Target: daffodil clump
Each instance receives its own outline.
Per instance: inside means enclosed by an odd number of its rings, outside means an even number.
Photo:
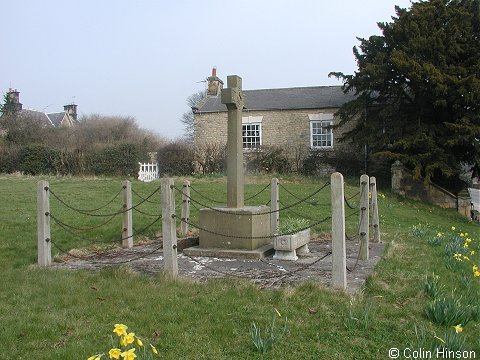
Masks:
[[[117,335],[118,339],[118,347],[113,347],[106,353],[100,353],[89,357],[87,360],[100,360],[104,357],[110,359],[132,360],[136,359],[141,360],[151,359],[156,355],[158,355],[158,350],[151,344],[149,344],[148,351],[143,342],[134,332],[128,332],[128,326],[121,324],[115,324],[114,326],[113,333]]]
[[[479,255],[480,249],[480,242],[476,241],[471,237],[469,233],[460,231],[453,225],[451,228],[454,237],[459,245],[456,252],[452,255],[454,259],[458,262],[463,262],[467,263],[473,277],[479,279],[480,279],[480,271],[479,267],[480,263],[480,259]]]

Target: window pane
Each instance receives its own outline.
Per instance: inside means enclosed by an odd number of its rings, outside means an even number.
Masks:
[[[328,127],[332,125],[332,121],[315,121],[311,123],[311,141],[312,147],[332,147],[332,142],[333,138],[332,129]]]

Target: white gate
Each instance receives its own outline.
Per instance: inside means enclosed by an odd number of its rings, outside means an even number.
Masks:
[[[145,182],[149,182],[155,179],[159,179],[159,171],[158,164],[156,163],[139,163],[139,173],[138,179],[141,181]]]

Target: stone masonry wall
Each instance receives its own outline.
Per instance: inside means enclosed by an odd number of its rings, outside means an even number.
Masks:
[[[460,192],[458,196],[453,194],[437,185],[432,183],[426,184],[421,180],[415,180],[411,172],[400,162],[396,161],[391,167],[392,177],[392,182],[391,184],[393,192],[412,199],[430,202],[443,208],[452,208],[457,209],[458,212],[465,216],[470,217],[470,205],[471,201],[468,193]]]
[[[274,146],[291,149],[302,147],[310,147],[310,122],[308,114],[320,114],[318,113],[332,114],[336,112],[336,108],[330,109],[283,110],[263,111],[244,111],[242,116],[263,116],[262,123],[262,146]],[[227,138],[227,112],[219,112],[217,113],[203,113],[195,115],[195,145],[199,148],[207,144],[226,144]],[[333,134],[334,138],[333,143],[333,149],[338,149],[347,145],[337,142],[342,133],[340,129],[334,129]],[[333,123],[336,124],[336,118]]]

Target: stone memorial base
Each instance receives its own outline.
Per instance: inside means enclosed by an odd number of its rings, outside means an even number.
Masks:
[[[199,235],[199,246],[190,248],[184,250],[185,254],[193,256],[229,257],[252,258],[262,258],[273,252],[270,223],[270,208],[267,206],[247,206],[240,208],[227,208],[201,209],[199,217],[200,228],[206,230],[200,230]]]

